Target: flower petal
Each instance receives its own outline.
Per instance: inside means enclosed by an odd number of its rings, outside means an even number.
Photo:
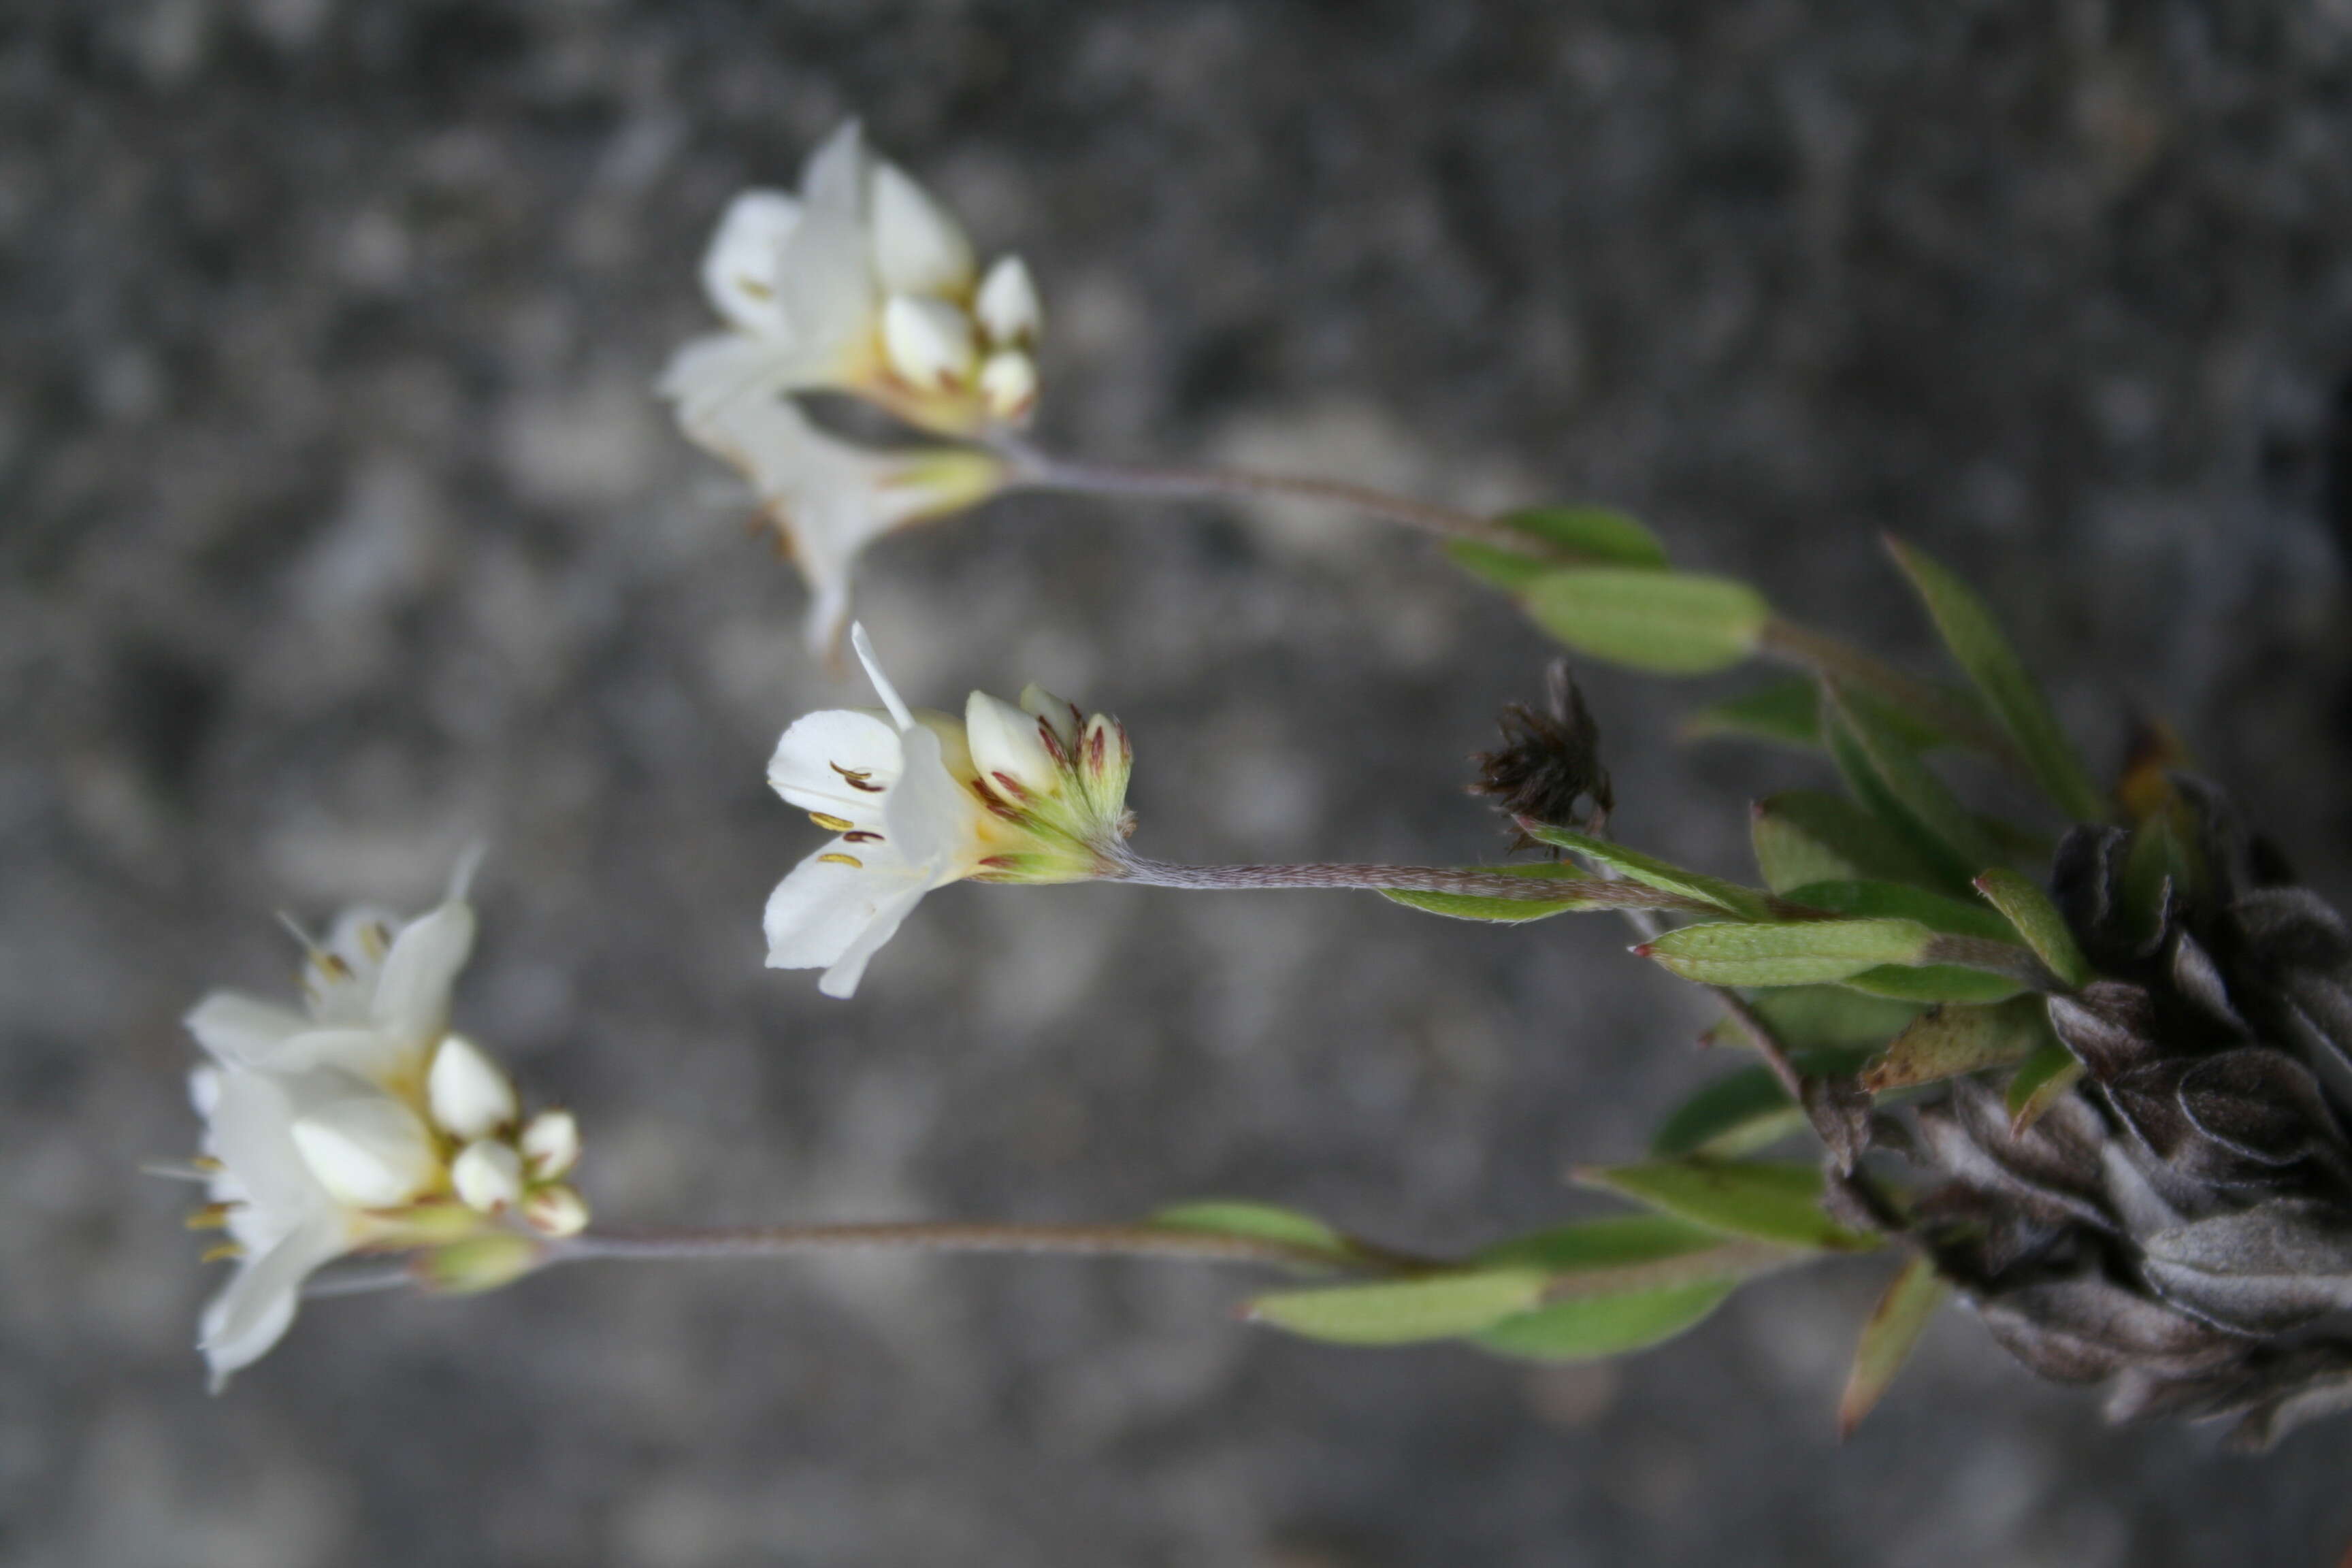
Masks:
[[[777,268],[783,247],[801,219],[801,204],[792,196],[773,190],[753,189],[738,195],[725,212],[701,264],[702,283],[714,309],[740,331],[760,337],[778,337],[786,331],[777,285]]]
[[[410,923],[398,933],[384,961],[371,1010],[372,1021],[404,1047],[420,1048],[436,1039],[446,1031],[450,993],[457,975],[469,956],[477,925],[469,904],[453,899]]]
[[[810,155],[803,168],[802,196],[807,206],[863,217],[869,184],[870,156],[864,144],[861,121],[854,118],[839,125]]]
[[[310,1019],[294,1011],[236,993],[213,992],[184,1017],[184,1023],[205,1049],[224,1062],[251,1066],[268,1065],[294,1037],[313,1028]]]
[[[928,725],[919,725],[901,736],[906,761],[899,783],[885,799],[883,832],[896,855],[933,886],[969,874],[978,858],[982,808],[945,763],[940,738]]]
[[[255,1210],[261,1232],[282,1233],[334,1206],[331,1197],[304,1162],[290,1135],[296,1110],[286,1080],[256,1072],[227,1069],[216,1073],[204,1147],[221,1164],[236,1196]],[[215,1186],[215,1198],[229,1195]]]
[[[819,982],[819,993],[842,1000],[852,997],[871,958],[887,942],[929,889],[919,884],[910,884],[877,905],[869,919]]]
[[[440,1173],[440,1160],[431,1134],[415,1110],[387,1094],[356,1095],[308,1109],[293,1122],[289,1136],[314,1176],[340,1202],[352,1208],[389,1208],[406,1204],[431,1184]]]
[[[891,163],[881,162],[874,169],[870,195],[876,264],[884,288],[894,294],[940,295],[958,293],[972,285],[977,266],[970,240],[953,216],[914,180]]]
[[[212,1392],[219,1393],[232,1373],[259,1359],[283,1336],[295,1316],[303,1282],[311,1272],[346,1250],[341,1228],[325,1219],[285,1236],[263,1256],[245,1261],[201,1314],[198,1346],[210,1366]]]
[[[851,844],[840,840],[803,860],[772,892],[765,909],[764,926],[769,946],[766,965],[775,968],[815,968],[834,964],[879,913],[908,887],[922,891],[922,878],[885,843]],[[845,856],[857,864],[828,858]]]
[[[910,710],[880,668],[870,640],[861,623],[855,623],[851,629],[852,644],[868,677],[902,734],[913,730],[915,722]]]
[[[794,721],[780,739],[767,769],[768,783],[782,798],[800,808],[849,822],[855,827],[874,830],[881,826],[882,801],[901,774],[903,752],[899,733],[891,724],[869,711],[832,710],[810,713]]]

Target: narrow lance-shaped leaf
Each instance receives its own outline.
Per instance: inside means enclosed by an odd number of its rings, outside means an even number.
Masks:
[[[1753,998],[1751,1003],[1783,1042],[1802,1053],[1807,1048],[1865,1047],[1881,1046],[1922,1011],[1916,1005],[1859,994],[1839,984],[1776,989]],[[1746,1030],[1737,1020],[1727,1018],[1708,1031],[1705,1040],[1711,1045],[1740,1046],[1749,1042]],[[1861,1055],[1842,1066],[1806,1070],[1850,1071],[1860,1065]]]
[[[1508,899],[1404,889],[1381,889],[1383,896],[1398,903],[1426,912],[1454,918],[1517,924],[1595,907],[1589,899],[1569,894],[1558,900]],[[1479,873],[1589,884],[1592,881],[1579,868],[1559,863],[1478,867],[1469,868]]]
[[[1971,679],[1997,720],[2009,733],[2038,783],[2064,814],[2077,821],[2104,820],[2107,810],[2039,689],[1982,600],[1954,574],[1908,543],[1890,538],[1888,547],[1919,595],[1958,664]]]
[[[1255,1299],[1248,1307],[1249,1318],[1328,1342],[1360,1345],[1391,1345],[1455,1337],[1477,1331],[1540,1304],[1547,1276],[1537,1268],[1452,1271],[1419,1279],[1270,1293]]]
[[[1978,903],[1964,901],[1906,884],[1872,879],[1847,879],[1811,883],[1787,890],[1787,902],[1852,918],[1910,919],[1938,931],[2014,944],[2019,933],[2000,914]]]
[[[1842,741],[1847,741],[1898,817],[1894,826],[1910,826],[1914,842],[1964,884],[2002,858],[2000,847],[1919,755],[1865,706],[1848,701],[1834,683],[1825,686],[1825,715],[1833,725],[1832,753],[1843,768],[1851,768],[1856,758],[1840,755]]]
[[[1839,1226],[1821,1207],[1822,1185],[1821,1171],[1810,1164],[1717,1162],[1696,1158],[1579,1170],[1578,1180],[1612,1190],[1665,1213],[1732,1235],[1776,1245],[1814,1250],[1866,1250],[1877,1245],[1874,1239]]]
[[[1937,1005],[1950,1004],[1993,1005],[2016,997],[2030,988],[2020,979],[2008,973],[1949,964],[1924,963],[1907,966],[1889,965],[1874,967],[1844,979],[1841,984],[1867,996],[1905,1003]]]
[[[1766,885],[1778,894],[1801,885],[1838,879],[1876,879],[1921,884],[1937,882],[1939,869],[1895,831],[1863,807],[1837,796],[1815,791],[1793,790],[1766,797],[1752,808],[1750,838]]]
[[[1680,732],[1688,740],[1730,737],[1753,739],[1807,748],[1822,744],[1818,684],[1805,676],[1774,679],[1742,695],[1697,710],[1684,721]]]
[[[1636,882],[1699,900],[1728,913],[1755,921],[1769,916],[1769,903],[1759,891],[1685,868],[1612,842],[1569,828],[1524,821],[1521,829],[1542,844],[1582,855],[1614,868]]]
[[[1881,965],[1921,963],[1936,934],[1929,928],[1906,919],[1801,921],[1784,924],[1702,924],[1674,931],[1634,950],[1684,978],[1708,984],[1772,986],[1818,984],[1842,980]]]
[[[1919,1017],[1897,1035],[1882,1056],[1861,1071],[1862,1087],[1873,1093],[1884,1093],[2022,1061],[2040,1047],[2054,1044],[2042,998],[2021,996],[1999,1005],[1947,1004]]]
[[[1360,1261],[1360,1251],[1347,1237],[1311,1215],[1271,1205],[1244,1201],[1204,1201],[1164,1208],[1151,1215],[1149,1223],[1159,1226],[1274,1242],[1328,1256],[1336,1265]]]
[[[1502,526],[1543,542],[1556,552],[1593,564],[1662,571],[1670,565],[1666,550],[1655,533],[1639,521],[1622,511],[1601,507],[1554,505],[1525,509],[1503,514],[1495,521]]]
[[[2042,1047],[2027,1058],[2011,1079],[2005,1095],[2005,1104],[2011,1114],[2012,1132],[2021,1136],[2085,1076],[2084,1065],[2061,1045],[2053,1043]]]
[[[1864,1326],[1839,1407],[1840,1439],[1848,1436],[1878,1402],[1909,1356],[1936,1311],[1950,1295],[1950,1288],[1926,1258],[1913,1258],[1895,1278]]]
[[[1659,1344],[1697,1326],[1738,1289],[1738,1280],[1721,1280],[1563,1300],[1506,1318],[1469,1336],[1472,1342],[1490,1352],[1516,1357],[1558,1363],[1586,1361],[1629,1353]]]
[[[1549,633],[1570,647],[1604,660],[1660,674],[1697,675],[1728,668],[1755,654],[1770,616],[1769,605],[1748,585],[1730,579],[1639,568],[1621,567],[1555,571],[1529,584],[1522,593],[1530,616]]]
[[[2049,970],[2069,989],[2078,989],[2091,981],[2093,972],[2076,940],[2050,898],[2030,879],[2010,868],[1999,867],[1985,871],[1975,882],[1981,895],[2003,914]]]
[[[1730,1159],[1756,1152],[1799,1132],[1808,1126],[1806,1115],[1789,1097],[1775,1076],[1767,1068],[1752,1066],[1715,1079],[1688,1099],[1661,1123],[1652,1139],[1650,1152],[1659,1159],[1674,1159],[1690,1155]]]

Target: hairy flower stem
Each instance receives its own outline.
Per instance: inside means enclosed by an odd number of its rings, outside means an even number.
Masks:
[[[1526,553],[1538,553],[1540,542],[1477,514],[1346,482],[1224,468],[1108,464],[1061,458],[1009,439],[996,443],[996,449],[1012,462],[1012,486],[1034,489],[1157,499],[1287,498],[1338,505],[1439,534],[1486,541]]]
[[[1437,867],[1361,864],[1183,865],[1125,855],[1106,876],[1153,886],[1180,889],[1251,890],[1296,889],[1426,892],[1543,902],[1591,899],[1593,906],[1663,910],[1706,908],[1681,895],[1633,883],[1517,876],[1497,872]]]
[[[588,1232],[548,1246],[544,1261],[724,1259],[798,1256],[822,1252],[876,1249],[950,1254],[1021,1254],[1157,1259],[1330,1269],[1336,1263],[1330,1252],[1279,1240],[1145,1224],[1024,1224],[913,1222],[739,1227],[683,1227]],[[1429,1261],[1350,1239],[1346,1265],[1372,1273],[1406,1274],[1433,1267]]]

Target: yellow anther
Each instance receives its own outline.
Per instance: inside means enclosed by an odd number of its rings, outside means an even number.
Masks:
[[[863,863],[857,858],[839,852],[828,852],[816,857],[821,862],[848,866],[854,868],[862,868]]]
[[[191,1212],[184,1222],[186,1228],[194,1231],[218,1229],[226,1226],[229,1216],[231,1205],[225,1203],[211,1203]]]
[[[220,1261],[243,1258],[246,1249],[238,1243],[231,1241],[222,1243],[207,1249],[201,1257],[200,1262],[206,1264]]]
[[[839,833],[851,830],[854,826],[852,821],[820,812],[810,812],[811,820],[817,826],[829,831]]]

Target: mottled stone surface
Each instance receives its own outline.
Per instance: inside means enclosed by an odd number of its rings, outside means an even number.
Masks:
[[[930,901],[846,1006],[759,965],[759,904],[812,831],[763,791],[760,764],[789,716],[846,695],[798,653],[799,585],[746,538],[726,479],[674,437],[646,389],[669,346],[703,323],[691,264],[730,192],[780,176],[848,112],[1042,277],[1050,317],[1045,434],[1096,456],[1236,458],[1345,473],[1471,502],[1584,496],[1637,507],[1694,563],[1752,575],[1790,609],[1924,661],[1932,650],[1872,542],[1898,527],[1984,582],[2083,732],[2109,748],[2132,704],[2165,710],[2334,897],[2351,892],[2341,563],[2352,495],[2339,387],[2352,355],[2352,10],[2344,5],[974,4],[356,5],[344,0],[26,0],[0,37],[0,1556],[23,1564],[2186,1564],[2329,1562],[2352,1532],[2343,1422],[2252,1464],[2183,1431],[2105,1432],[2087,1399],[2033,1385],[1956,1317],[1855,1443],[1833,1445],[1829,1410],[1875,1270],[1859,1264],[1755,1289],[1684,1342],[1617,1367],[1537,1372],[1458,1352],[1345,1352],[1267,1337],[1229,1321],[1239,1282],[1157,1267],[995,1261],[579,1272],[462,1303],[383,1297],[322,1306],[224,1399],[207,1400],[187,1342],[207,1284],[175,1190],[134,1170],[188,1149],[179,1013],[210,984],[278,985],[291,959],[272,910],[315,921],[356,895],[421,904],[467,839],[492,843],[462,1018],[585,1122],[587,1190],[607,1217],[1097,1216],[1208,1192],[1289,1200],[1400,1242],[1441,1247],[1586,1209],[1564,1167],[1623,1154],[1710,1067],[1689,1047],[1706,1009],[1594,921],[1493,932],[1345,897],[958,889]],[[1146,847],[1168,858],[1475,858],[1495,842],[1458,784],[1497,702],[1536,690],[1540,641],[1413,540],[1355,520],[1033,499],[887,542],[871,560],[863,611],[918,700],[1039,678],[1129,720]],[[1672,743],[1698,688],[1592,672],[1629,837],[1720,870],[1741,867],[1745,797],[1809,775],[1799,757]]]

